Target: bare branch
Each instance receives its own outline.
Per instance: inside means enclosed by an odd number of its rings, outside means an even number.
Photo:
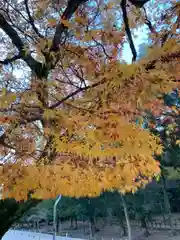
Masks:
[[[35,25],[33,17],[31,15],[28,5],[28,0],[25,0],[25,4],[27,15],[28,13],[29,21],[28,22],[30,23],[32,27],[35,32],[40,38],[44,38],[45,37],[41,34],[39,32],[36,26]]]
[[[111,58],[106,51],[105,47],[102,45],[104,44],[102,44],[95,39],[94,38],[93,36],[92,38],[93,40],[97,45],[101,47],[106,57],[109,59]]]
[[[147,13],[145,7],[143,7],[144,12],[145,16],[145,23],[148,27],[151,32],[152,33],[156,33],[155,29],[152,24],[150,20],[148,18]]]
[[[16,12],[27,22],[28,22],[28,18],[27,20],[26,17],[20,12],[22,11],[20,11],[11,4],[9,0],[5,0],[5,1],[8,5],[7,8],[7,12],[9,16],[9,6],[11,8]]]
[[[44,72],[44,68],[42,64],[34,59],[25,49],[26,49],[26,47],[17,33],[14,29],[6,20],[2,14],[0,14],[0,28],[8,35],[12,42],[17,48],[19,51],[19,55],[20,53],[21,57],[27,64],[31,69],[31,70],[35,72],[38,77],[42,78],[44,73],[44,75],[47,74],[45,70]]]

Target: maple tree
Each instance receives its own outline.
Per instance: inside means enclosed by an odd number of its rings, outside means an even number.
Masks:
[[[77,197],[96,196],[106,190],[117,190],[123,193],[129,191],[133,192],[145,185],[155,176],[160,173],[159,163],[155,160],[154,155],[161,154],[162,150],[160,139],[148,131],[135,124],[136,118],[145,114],[145,109],[163,98],[163,94],[178,86],[179,61],[180,53],[178,35],[180,6],[179,2],[172,3],[160,19],[159,15],[154,19],[156,23],[152,24],[143,8],[136,10],[136,5],[126,5],[126,1],[118,2],[110,0],[106,3],[99,1],[73,1],[56,3],[47,0],[41,1],[7,1],[3,0],[0,12],[0,24],[2,40],[2,52],[5,57],[1,61],[1,94],[0,98],[1,110],[0,120],[3,132],[0,138],[1,155],[11,157],[2,163],[0,181],[3,185],[3,198],[14,198],[18,200],[25,200],[30,196],[34,198],[51,198],[60,194]],[[149,37],[152,41],[152,46],[147,56],[140,61],[136,62],[137,55],[131,32],[138,26],[147,25],[149,29]],[[128,39],[133,57],[133,63],[129,65],[122,61],[123,46]],[[24,72],[23,79],[15,76],[14,72],[17,68]],[[146,2],[157,8],[156,4]],[[169,26],[165,32],[165,23]]]

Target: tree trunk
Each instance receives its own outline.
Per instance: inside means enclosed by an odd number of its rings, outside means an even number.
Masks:
[[[165,211],[168,215],[168,222],[171,228],[172,229],[171,210],[169,199],[167,191],[166,180],[164,175],[162,172],[161,176],[163,177],[161,179],[162,185],[163,194],[164,200]]]
[[[78,227],[77,222],[77,217],[75,217],[75,229],[77,230]]]
[[[21,202],[19,203],[17,202],[13,199],[7,199],[3,200],[0,200],[0,239],[2,239],[3,235],[9,230],[14,223],[22,217],[22,215],[32,207],[36,205],[36,204],[40,202],[37,200],[30,200],[26,202]]]
[[[123,236],[127,236],[127,232],[126,227],[123,220],[121,218],[120,220],[120,224],[123,231]]]
[[[85,226],[85,221],[83,217],[83,234],[85,237],[86,234],[86,230],[85,232],[86,227]]]
[[[70,228],[73,228],[73,217],[70,217]]]
[[[60,231],[60,216],[58,215],[57,217],[56,228],[58,234]]]
[[[126,221],[128,234],[128,240],[132,240],[131,227],[129,218],[128,213],[128,212],[125,200],[122,194],[120,193],[121,198],[122,200],[124,211]]]
[[[147,238],[150,234],[149,230],[148,229],[145,216],[144,215],[141,219],[141,226],[144,230],[145,228],[145,233],[144,233]]]
[[[162,204],[160,204],[160,206],[162,217],[164,224],[166,223],[166,220],[163,207],[162,208]]]
[[[94,217],[90,217],[90,237],[93,238],[96,230],[95,221]]]
[[[112,210],[113,209],[109,208],[107,210],[107,216],[108,214],[107,218],[109,225],[112,226]]]
[[[10,228],[12,225],[12,224],[13,223],[9,222],[5,224],[2,225],[4,226],[0,226],[0,240],[2,239],[5,234]]]

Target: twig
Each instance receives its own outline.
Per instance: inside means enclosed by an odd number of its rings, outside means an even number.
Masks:
[[[106,81],[106,80],[104,77],[102,80],[98,82],[88,86],[81,88],[80,88],[69,94],[65,97],[61,99],[61,100],[54,104],[50,106],[50,109],[53,109],[59,106],[67,100],[81,92],[85,91],[85,90],[93,88],[105,83]]]
[[[30,11],[28,5],[28,0],[25,0],[24,4],[25,2],[26,11],[28,15],[29,19],[29,21],[28,21],[31,25],[36,34],[41,38],[43,38],[45,37],[41,34],[39,32],[36,26],[35,25],[34,20],[30,13]]]
[[[150,20],[148,18],[147,13],[145,7],[143,7],[144,12],[145,16],[145,23],[148,27],[151,32],[152,33],[156,33],[155,29],[152,24]]]

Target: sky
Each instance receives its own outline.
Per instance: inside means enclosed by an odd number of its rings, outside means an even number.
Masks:
[[[139,28],[136,32],[136,38],[133,37],[134,42],[137,52],[140,50],[139,48],[141,44],[145,44],[147,41],[148,40],[147,35],[147,31],[146,27],[143,27]],[[124,47],[123,55],[122,55],[124,60],[129,64],[132,62],[132,54],[131,50],[129,46],[129,43],[126,43]]]

